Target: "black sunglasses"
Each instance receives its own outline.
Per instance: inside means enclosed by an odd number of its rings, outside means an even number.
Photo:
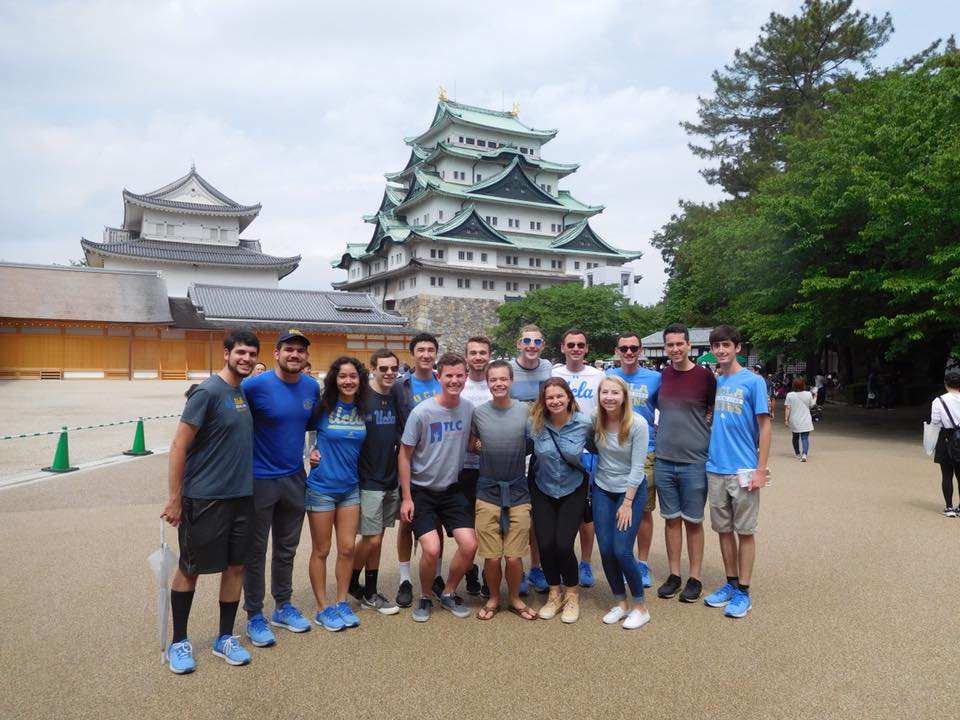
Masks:
[[[380,373],[384,374],[393,373],[398,373],[398,366],[378,366],[377,369]]]
[[[582,349],[586,348],[586,343],[582,342],[575,343],[566,343],[566,348],[571,349],[577,348],[578,349]]]
[[[640,349],[640,345],[622,345],[618,346],[618,350],[622,353],[628,352],[637,353]]]

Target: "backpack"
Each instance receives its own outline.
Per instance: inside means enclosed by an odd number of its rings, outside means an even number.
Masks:
[[[954,427],[951,429],[945,429],[945,448],[950,459],[955,463],[960,463],[960,428],[954,419],[942,397],[939,399],[947,416]]]

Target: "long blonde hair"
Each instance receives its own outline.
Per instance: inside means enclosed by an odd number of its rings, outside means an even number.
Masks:
[[[599,384],[597,390],[597,410],[594,422],[595,443],[599,446],[606,446],[606,423],[608,419],[608,413],[600,402],[600,392],[604,383],[612,383],[619,386],[623,394],[623,398],[620,408],[618,442],[622,447],[630,435],[633,422],[633,412],[630,391],[625,381],[616,376],[606,376]]]
[[[547,389],[551,387],[561,387],[564,391],[568,398],[567,410],[572,416],[575,412],[579,411],[579,407],[574,396],[567,383],[563,378],[553,377],[542,383],[537,400],[533,404],[530,409],[529,415],[534,433],[539,434],[543,429],[545,420],[549,413],[546,408],[545,403],[545,394]]]

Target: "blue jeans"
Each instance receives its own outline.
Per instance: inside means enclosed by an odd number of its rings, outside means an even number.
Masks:
[[[632,523],[624,532],[617,529],[616,514],[624,498],[624,493],[611,493],[601,488],[594,483],[591,488],[596,538],[602,561],[603,569],[615,599],[619,601],[626,598],[624,579],[629,587],[634,603],[641,603],[644,599],[642,577],[633,550],[646,499],[646,479],[638,488],[632,504]]]
[[[655,466],[656,489],[660,503],[661,516],[665,519],[674,519],[680,517],[689,522],[702,523],[704,519],[704,512],[707,496],[707,485],[705,463],[677,463],[656,457]]]
[[[801,454],[801,443],[802,445],[802,454],[806,455],[809,451],[809,432],[799,432],[801,433],[794,432],[792,435],[792,442],[795,454]]]

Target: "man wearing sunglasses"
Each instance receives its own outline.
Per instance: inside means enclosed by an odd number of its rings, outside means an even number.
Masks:
[[[552,375],[563,378],[569,386],[580,410],[589,417],[596,412],[599,383],[605,376],[603,371],[585,363],[589,349],[586,335],[582,330],[574,328],[566,331],[562,336],[560,349],[565,358],[565,364],[553,368]],[[592,517],[588,511],[580,528],[581,561],[579,565],[579,578],[581,586],[588,588],[594,585],[591,561],[595,533]],[[584,451],[581,459],[592,480],[595,471],[596,461],[596,454]]]
[[[391,392],[399,373],[399,360],[392,350],[383,348],[373,352],[369,363],[372,369],[366,401],[366,435],[360,453],[358,469],[360,485],[360,541],[356,546],[350,591],[363,608],[375,610],[384,615],[393,615],[399,613],[399,607],[378,591],[377,586],[383,536],[386,528],[394,526],[399,513],[399,499],[397,457],[402,427],[395,396]],[[364,570],[364,585],[359,584],[360,572]]]
[[[643,367],[640,362],[643,355],[643,348],[639,336],[635,333],[626,332],[618,335],[616,342],[616,354],[620,362],[619,368],[611,368],[606,375],[620,377],[630,389],[632,409],[646,420],[649,430],[647,454],[644,469],[647,480],[647,493],[644,510],[637,537],[638,558],[644,587],[651,587],[652,583],[648,561],[653,532],[653,511],[656,506],[656,497],[654,467],[654,460],[656,444],[656,429],[655,420],[661,377],[660,373]]]
[[[543,332],[537,325],[530,324],[522,327],[520,337],[517,342],[518,356],[512,360],[513,381],[510,391],[510,398],[530,404],[538,399],[541,384],[552,376],[552,364],[541,356],[545,343]],[[539,550],[536,541],[535,533],[531,530],[529,535],[530,545],[530,565],[529,581],[538,593],[546,593],[549,587],[540,564]],[[535,471],[535,457],[531,456],[529,464],[528,483],[532,485]],[[521,575],[521,596],[526,594],[526,575]]]

